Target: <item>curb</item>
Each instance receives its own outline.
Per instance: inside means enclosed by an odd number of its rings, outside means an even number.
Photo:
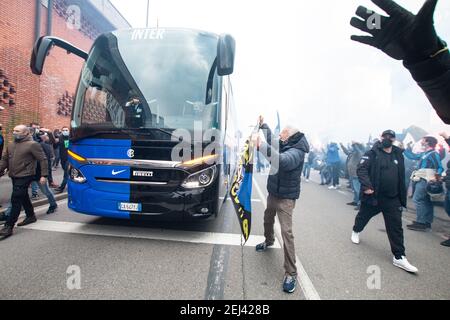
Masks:
[[[35,201],[32,202],[33,207],[36,208],[43,206],[48,205],[48,200],[44,195],[44,199],[39,200]],[[67,192],[63,192],[65,193],[55,194],[55,199],[57,202],[68,198],[68,194]],[[1,208],[0,209],[0,214],[5,212],[7,208],[3,207]]]

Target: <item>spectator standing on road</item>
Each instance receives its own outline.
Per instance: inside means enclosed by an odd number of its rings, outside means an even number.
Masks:
[[[57,204],[53,193],[50,189],[48,184],[42,184],[38,183],[38,179],[40,178],[41,174],[41,168],[38,162],[37,169],[36,180],[33,182],[41,191],[47,198],[49,202],[49,208],[46,214],[51,214],[55,212],[57,208]],[[48,168],[48,172],[49,182],[52,172],[52,148],[49,143],[49,138],[47,133],[42,132],[40,136],[40,140],[41,140],[40,144],[47,158]]]
[[[267,124],[262,123],[264,118],[260,117],[260,127],[266,135],[266,139],[267,143],[262,143],[259,139],[255,142],[259,151],[271,161],[272,167],[268,180],[267,188],[269,195],[267,201],[267,208],[264,215],[264,226],[265,242],[256,246],[256,251],[263,252],[275,243],[274,230],[275,217],[278,215],[281,227],[281,231],[284,244],[284,260],[285,276],[283,284],[283,290],[288,293],[294,292],[296,288],[297,277],[296,258],[293,232],[292,227],[293,213],[296,203],[300,196],[301,180],[305,156],[310,150],[305,135],[295,128],[287,127],[280,133],[279,148],[273,146],[271,138],[272,134]],[[274,168],[276,162],[278,166]]]
[[[63,126],[61,135],[59,139],[60,160],[62,168],[63,168],[64,174],[63,180],[60,186],[56,189],[54,190],[59,193],[65,192],[64,191],[67,185],[69,176],[68,175],[68,168],[69,164],[68,159],[69,141],[70,131],[68,127],[64,127]]]
[[[348,156],[347,167],[350,182],[354,195],[353,201],[347,204],[356,207],[355,210],[359,210],[360,204],[360,191],[361,185],[357,173],[358,164],[359,165],[364,154],[364,146],[360,143],[356,142],[352,142],[352,148],[350,151],[341,144],[342,149],[344,153]]]
[[[358,168],[357,173],[362,186],[361,189],[362,195],[361,204],[361,208],[356,218],[351,239],[354,244],[360,244],[360,234],[364,229],[372,218],[382,212],[384,217],[386,230],[394,257],[393,264],[398,267],[412,273],[418,272],[417,268],[410,264],[406,258],[404,243],[404,238],[402,224],[402,208],[407,206],[405,182],[404,183],[405,173],[403,151],[399,148],[393,145],[396,135],[391,129],[382,133],[382,142],[375,144],[372,149],[364,155]]]
[[[447,164],[447,168],[446,175],[444,179],[444,180],[446,187],[445,208],[446,212],[450,217],[450,160]],[[450,135],[444,132],[440,134],[446,141],[449,147],[450,145]],[[444,246],[450,247],[450,237],[449,239],[441,243]]]
[[[434,206],[427,189],[429,183],[437,181],[444,171],[439,154],[435,149],[438,142],[436,138],[430,136],[422,138],[422,145],[424,152],[417,154],[413,153],[411,149],[408,148],[404,153],[405,157],[410,159],[419,161],[417,170],[413,173],[414,189],[413,200],[416,206],[417,219],[414,223],[407,226],[408,229],[416,231],[425,231],[431,228],[431,225],[434,219]]]
[[[330,166],[332,179],[332,185],[328,188],[336,190],[340,187],[339,181],[340,161],[339,152],[339,148],[337,144],[333,142],[329,144],[327,151],[327,164]]]
[[[50,189],[51,188],[57,188],[58,186],[54,183],[53,174],[53,164],[56,158],[54,146],[56,142],[56,139],[55,139],[52,131],[47,129],[42,129],[46,134],[47,137],[44,136],[44,137],[46,141],[45,142],[50,146],[51,156],[51,160],[48,181]]]
[[[48,170],[47,159],[41,146],[32,139],[29,129],[23,125],[19,125],[13,130],[14,141],[9,144],[0,162],[0,172],[4,172],[5,169],[8,169],[10,178],[12,179],[13,187],[11,198],[12,209],[10,214],[4,227],[0,232],[0,239],[7,238],[13,234],[13,230],[20,214],[22,206],[25,210],[26,218],[23,222],[18,224],[18,226],[24,226],[33,223],[37,221],[35,215],[33,207],[28,194],[28,189],[32,181],[35,179],[36,173],[37,162],[40,162],[41,170],[40,184],[47,184],[47,175]]]
[[[53,133],[54,140],[53,145],[55,157],[54,161],[52,166],[55,168],[58,168],[60,161],[60,154],[59,143],[59,139],[61,135],[61,133],[59,129],[55,129]]]
[[[311,150],[307,156],[307,161],[304,165],[303,176],[306,180],[304,181],[309,182],[310,178],[310,174],[312,167],[313,169],[314,162],[316,158],[316,155],[314,151],[315,150]]]
[[[31,122],[29,126],[30,130],[30,133],[32,137],[35,142],[39,143],[41,142],[40,133],[40,127],[39,123],[35,122]],[[39,186],[38,188],[37,184],[32,183],[31,185],[32,195],[31,199],[34,200],[35,200],[39,199],[39,195],[38,192]]]

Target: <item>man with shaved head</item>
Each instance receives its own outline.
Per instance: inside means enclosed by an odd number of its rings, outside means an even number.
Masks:
[[[0,240],[10,237],[13,233],[13,229],[18,219],[22,206],[26,214],[26,218],[23,222],[18,224],[18,226],[24,226],[36,222],[34,210],[28,194],[28,189],[31,183],[36,177],[36,173],[37,163],[39,162],[42,170],[41,171],[40,184],[47,184],[48,169],[47,158],[41,146],[33,140],[29,128],[23,125],[15,127],[13,133],[14,141],[10,143],[0,161],[0,173],[2,174],[7,169],[12,180],[13,188],[11,199],[12,209],[4,227],[0,232]]]

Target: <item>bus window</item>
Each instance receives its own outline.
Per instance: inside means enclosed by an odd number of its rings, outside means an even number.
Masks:
[[[121,35],[116,37],[115,33],[102,36],[96,41],[82,72],[74,113],[74,126],[79,129],[84,126],[116,129],[141,129],[164,128],[193,130],[200,123],[203,130],[215,128],[219,129],[218,116],[221,112],[219,102],[219,78],[216,71],[217,37],[196,32],[166,32],[163,39],[153,41],[134,39],[131,31],[117,31]]]

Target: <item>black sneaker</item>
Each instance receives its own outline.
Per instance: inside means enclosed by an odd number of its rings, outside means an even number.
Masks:
[[[429,227],[427,224],[426,224],[415,222],[413,224],[407,225],[407,227],[409,230],[418,231],[425,231],[430,228]]]
[[[7,226],[4,227],[4,228],[0,230],[0,240],[3,240],[13,235],[13,227]]]
[[[275,244],[273,243],[268,243],[264,242],[262,243],[257,245],[256,247],[256,251],[258,252],[262,252],[266,251],[269,247],[271,247]]]
[[[37,200],[41,197],[37,194],[34,194],[31,196],[31,200]]]
[[[447,240],[441,243],[442,246],[450,247],[450,239]]]
[[[53,206],[55,207],[50,206],[47,212],[47,214],[51,214],[55,213],[58,207],[59,206]]]
[[[35,216],[31,216],[33,217],[26,217],[24,221],[18,224],[17,226],[22,227],[37,222],[37,220]]]
[[[355,202],[349,202],[351,203],[347,203],[347,205],[352,206],[357,206],[359,205]]]

